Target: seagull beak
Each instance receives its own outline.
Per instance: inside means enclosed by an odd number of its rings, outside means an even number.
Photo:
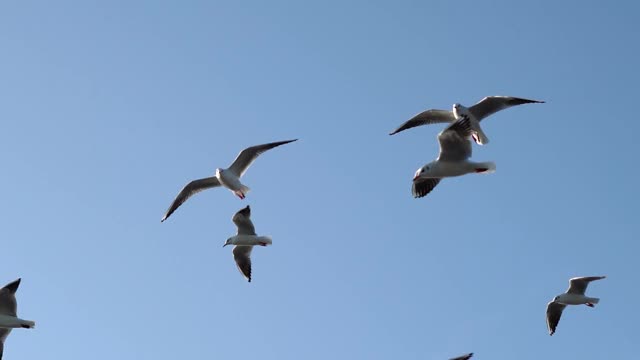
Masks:
[[[413,179],[414,182],[419,179],[420,175],[418,174],[416,174]]]
[[[225,243],[223,246],[223,248],[229,244]]]

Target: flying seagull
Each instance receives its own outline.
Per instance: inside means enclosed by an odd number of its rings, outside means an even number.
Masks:
[[[192,181],[184,187],[174,200],[161,220],[163,222],[181,205],[191,196],[201,191],[211,188],[222,186],[228,189],[241,199],[244,199],[250,188],[241,183],[240,179],[255,159],[264,152],[278,146],[296,141],[299,139],[290,140],[275,142],[249,147],[241,151],[229,168],[225,169],[217,168],[215,176]]]
[[[470,359],[473,355],[473,353],[468,353],[468,354],[457,357],[450,359],[451,360],[466,360]]]
[[[417,170],[413,179],[412,193],[415,198],[420,198],[425,196],[444,178],[464,175],[470,173],[487,173],[494,172],[496,168],[495,162],[472,162],[468,160],[471,156],[472,152],[472,147],[470,139],[472,131],[469,118],[462,118],[449,126],[438,135],[438,140],[440,144],[440,152],[438,158]]]
[[[477,144],[483,145],[488,143],[489,140],[482,130],[479,123],[483,119],[499,111],[513,106],[530,103],[544,103],[544,101],[533,100],[507,96],[490,96],[484,98],[474,105],[468,108],[458,103],[454,104],[452,111],[433,109],[424,111],[416,115],[391,133],[393,135],[404,130],[423,125],[438,123],[451,123],[461,118],[466,117],[470,119],[471,126],[473,130],[472,136]]]
[[[21,319],[17,317],[17,303],[15,295],[21,281],[20,278],[0,288],[0,360],[2,357],[5,340],[13,328],[31,328],[35,327],[35,322]]]
[[[557,296],[547,305],[546,316],[547,324],[550,335],[553,335],[559,322],[562,312],[567,305],[581,305],[583,304],[592,307],[599,302],[599,298],[592,298],[584,295],[588,285],[592,281],[603,279],[606,277],[604,276],[593,276],[589,277],[578,277],[570,279],[570,286],[566,292]]]
[[[235,245],[233,252],[234,259],[239,270],[250,283],[251,281],[251,261],[250,256],[254,245],[266,246],[272,244],[272,239],[268,236],[258,236],[256,235],[254,226],[250,218],[251,214],[250,206],[247,206],[240,210],[233,216],[232,220],[237,227],[237,235],[228,238],[223,246],[231,245]]]

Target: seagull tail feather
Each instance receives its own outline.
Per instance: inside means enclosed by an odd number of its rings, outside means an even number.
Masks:
[[[31,329],[35,328],[35,323],[34,321],[26,320],[22,320],[21,325],[22,328],[27,328]]]
[[[496,171],[496,166],[495,162],[483,162],[481,163],[477,163],[476,166],[476,172],[479,173],[486,173],[484,174],[492,173]]]
[[[268,245],[272,245],[272,238],[269,236],[259,236],[258,238],[260,242],[262,242]]]

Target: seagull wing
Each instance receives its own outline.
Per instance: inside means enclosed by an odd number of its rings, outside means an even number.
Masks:
[[[233,252],[234,259],[236,263],[237,267],[246,279],[251,283],[251,261],[250,256],[253,246],[239,245],[234,247]]]
[[[469,354],[464,355],[450,359],[451,360],[466,360],[470,359],[473,355],[473,353],[469,353]]]
[[[466,160],[472,155],[472,146],[470,140],[471,135],[473,132],[468,117],[465,117],[458,120],[449,126],[438,135],[438,139],[440,144],[440,153],[438,159],[440,161],[447,161],[458,162]]]
[[[469,108],[469,109],[476,118],[479,121],[497,112],[513,106],[530,103],[544,103],[544,101],[533,100],[507,96],[490,96],[484,98],[474,105]]]
[[[15,294],[20,284],[21,279],[19,278],[0,289],[0,314],[12,316],[17,316],[17,304]],[[3,347],[4,341],[11,331],[11,328],[0,328],[0,359],[2,359]]]
[[[413,182],[412,189],[412,195],[416,198],[420,198],[425,196],[428,194],[437,186],[441,179],[439,178],[424,178],[426,179],[417,180]]]
[[[603,279],[606,277],[604,276],[593,276],[589,277],[578,277],[570,279],[570,286],[566,293],[584,295],[585,292],[589,283],[592,281]]]
[[[558,303],[552,301],[548,303],[546,313],[546,319],[548,328],[550,335],[554,334],[562,314],[562,312],[566,306],[566,305]]]
[[[450,123],[456,120],[455,117],[451,111],[435,109],[431,109],[422,112],[416,115],[407,121],[395,130],[388,135],[393,135],[400,132],[414,127],[438,123]]]
[[[206,178],[195,180],[187,184],[181,191],[174,200],[165,214],[161,220],[161,222],[165,221],[170,215],[190,197],[195,194],[201,191],[211,188],[216,187],[221,185],[216,177],[210,177]]]
[[[237,235],[256,235],[254,226],[250,218],[251,212],[250,206],[246,206],[246,207],[240,210],[233,216],[232,220],[237,227]]]
[[[245,149],[240,152],[232,164],[228,169],[239,177],[241,177],[256,158],[261,154],[266,151],[276,147],[282,145],[292,142],[297,141],[297,139],[282,141],[253,146]]]

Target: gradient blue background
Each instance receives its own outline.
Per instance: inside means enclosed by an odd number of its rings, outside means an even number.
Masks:
[[[5,359],[447,359],[473,350],[477,359],[607,359],[636,357],[639,340],[638,284],[638,118],[639,8],[635,2],[558,1],[526,2],[502,1],[325,1],[314,3],[291,1],[3,1],[0,5],[0,183],[1,283],[24,278],[18,293],[19,315],[39,323],[34,331],[18,329],[6,340]],[[445,179],[428,197],[414,200],[409,192],[414,171],[437,156],[439,126],[423,127],[390,137],[387,133],[418,112],[428,108],[449,109],[455,101],[470,105],[487,95],[512,95],[548,101],[505,110],[482,124],[492,143],[474,149],[473,160],[497,162],[496,174]],[[226,167],[244,146],[299,137],[300,141],[264,153],[243,178],[252,191],[243,202],[222,188],[205,192],[189,200],[165,224],[158,221],[177,193],[189,180],[212,175],[216,167]],[[244,281],[223,241],[236,232],[230,216],[249,203],[258,234],[273,235],[274,246],[254,250],[254,282]],[[544,319],[547,301],[566,290],[570,276],[608,275],[589,288],[589,294],[603,299],[596,309],[568,307],[553,338],[548,335]]]

